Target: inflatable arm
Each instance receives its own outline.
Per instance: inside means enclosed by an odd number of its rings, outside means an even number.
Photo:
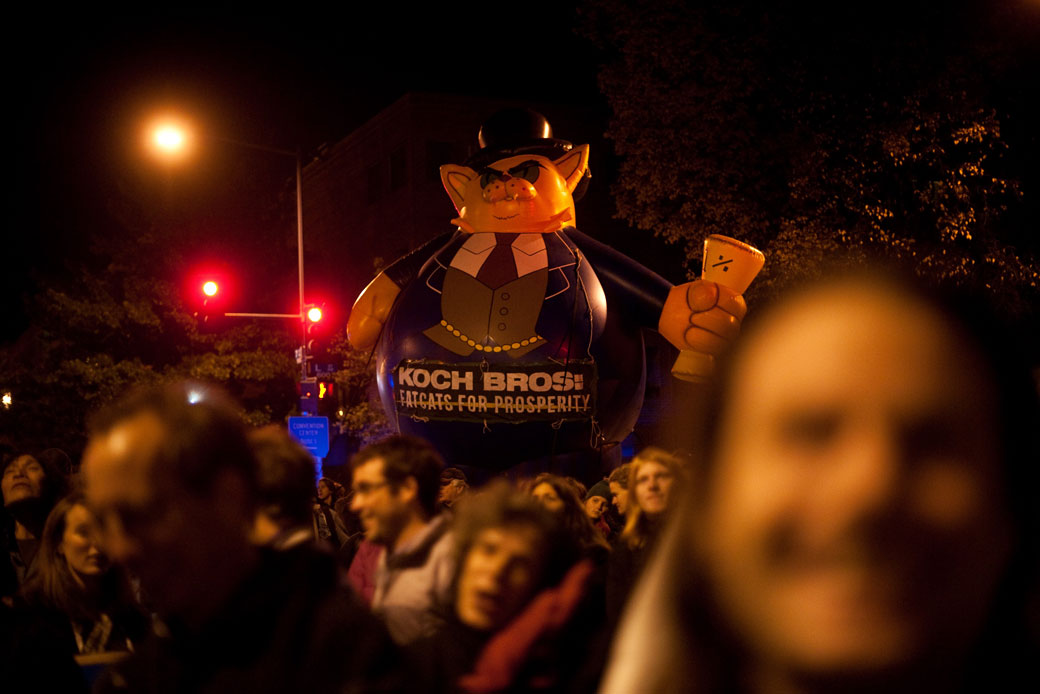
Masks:
[[[742,296],[722,285],[701,279],[675,286],[655,273],[610,247],[576,230],[568,229],[567,234],[592,263],[603,285],[611,311],[618,310],[642,327],[656,330],[678,349],[699,351],[708,354],[718,354],[736,337],[747,308]]]
[[[347,325],[347,334],[349,342],[355,349],[364,350],[371,349],[376,343],[383,326],[396,299],[402,288],[413,279],[435,250],[443,246],[456,232],[448,232],[431,240],[400,258],[382,271],[368,284],[355,301]]]
[[[673,285],[662,277],[614,249],[570,227],[566,232],[568,236],[588,259],[594,268],[607,296],[609,311],[618,311],[629,321],[649,329],[657,329],[660,316]]]

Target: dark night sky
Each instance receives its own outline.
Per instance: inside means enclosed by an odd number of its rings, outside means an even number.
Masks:
[[[25,18],[19,23],[32,41],[6,47],[8,103],[18,136],[13,153],[19,172],[11,203],[12,217],[4,237],[4,272],[0,343],[15,337],[24,324],[19,294],[34,287],[32,278],[60,272],[63,257],[82,254],[86,235],[108,223],[105,208],[113,190],[163,174],[145,160],[137,142],[142,122],[162,104],[190,114],[200,126],[236,139],[307,151],[338,140],[407,91],[423,90],[579,103],[599,102],[590,48],[573,33],[574,13],[569,4],[538,0],[508,11],[444,4],[417,12],[389,2],[385,11],[284,9],[276,15],[245,17],[229,11],[158,13],[101,17],[96,14]],[[242,195],[273,195],[287,176],[280,169],[292,164],[260,157],[257,167],[273,167],[273,190],[236,191]],[[234,204],[233,192],[209,191],[206,205]],[[305,16],[287,17],[292,10]]]
[[[25,10],[7,20],[9,32],[20,40],[6,41],[3,50],[11,137],[5,152],[10,162],[9,215],[0,252],[0,345],[16,337],[27,325],[21,298],[61,276],[64,258],[83,255],[89,236],[113,227],[111,201],[130,198],[152,215],[162,213],[161,205],[173,206],[182,218],[200,210],[230,219],[245,205],[276,201],[291,176],[292,164],[274,157],[212,147],[207,161],[188,171],[171,172],[146,159],[138,142],[143,122],[162,105],[192,115],[200,128],[241,140],[313,153],[320,144],[336,142],[406,92],[425,90],[594,106],[601,113],[607,109],[596,85],[597,55],[575,32],[574,1],[529,0],[518,4],[439,3],[412,10],[399,3],[370,3],[377,8],[359,12],[354,5],[336,10],[295,5],[282,7],[277,14],[248,16],[220,8],[127,14]]]

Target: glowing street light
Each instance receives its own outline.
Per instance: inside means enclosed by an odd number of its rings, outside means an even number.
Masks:
[[[192,136],[190,128],[175,120],[166,118],[150,123],[145,134],[145,140],[148,147],[163,158],[169,160],[178,160],[183,158],[190,152]]]
[[[184,131],[174,126],[166,125],[158,128],[154,134],[154,143],[160,148],[167,151],[176,151],[181,149],[185,144],[186,139]]]
[[[289,157],[295,160],[296,168],[297,263],[298,268],[299,312],[294,314],[224,313],[228,316],[271,318],[293,318],[300,321],[301,333],[301,345],[299,349],[302,376],[306,379],[307,369],[306,365],[307,317],[304,299],[304,261],[302,203],[302,153],[299,149],[292,151],[250,143],[205,133],[205,139]],[[148,138],[152,149],[170,159],[184,157],[192,148],[192,141],[196,138],[191,129],[171,119],[167,118],[159,121],[154,121],[148,131]],[[203,287],[203,292],[209,297],[215,296],[219,288],[215,282],[207,282]],[[311,323],[320,321],[320,309],[317,318],[312,318]]]

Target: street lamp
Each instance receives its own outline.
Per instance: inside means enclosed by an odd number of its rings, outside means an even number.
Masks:
[[[209,139],[242,147],[294,158],[296,163],[297,258],[298,270],[298,314],[224,313],[230,317],[276,318],[297,318],[300,323],[300,347],[299,354],[302,378],[307,379],[307,333],[304,292],[304,265],[302,203],[302,157],[300,149],[292,151],[260,145],[208,134]],[[154,150],[168,157],[182,157],[187,153],[191,139],[191,129],[182,123],[169,119],[153,123],[148,138]],[[209,296],[213,296],[217,291],[216,283],[207,283],[202,290]],[[206,288],[211,284],[214,294],[210,294]]]
[[[171,152],[179,150],[182,148],[185,142],[185,137],[184,132],[174,126],[166,125],[156,130],[155,135],[155,144],[162,149]]]
[[[164,117],[153,122],[146,131],[145,144],[155,154],[170,162],[179,161],[185,159],[192,148],[191,128],[183,120],[170,117]]]

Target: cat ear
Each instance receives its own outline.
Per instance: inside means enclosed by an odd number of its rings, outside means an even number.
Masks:
[[[566,180],[569,191],[573,193],[575,189],[587,170],[588,164],[588,159],[589,145],[585,144],[573,148],[566,154],[553,162],[562,177]]]
[[[442,182],[456,209],[460,213],[465,204],[464,194],[466,185],[476,176],[476,172],[467,167],[450,164],[440,166],[440,174]]]

